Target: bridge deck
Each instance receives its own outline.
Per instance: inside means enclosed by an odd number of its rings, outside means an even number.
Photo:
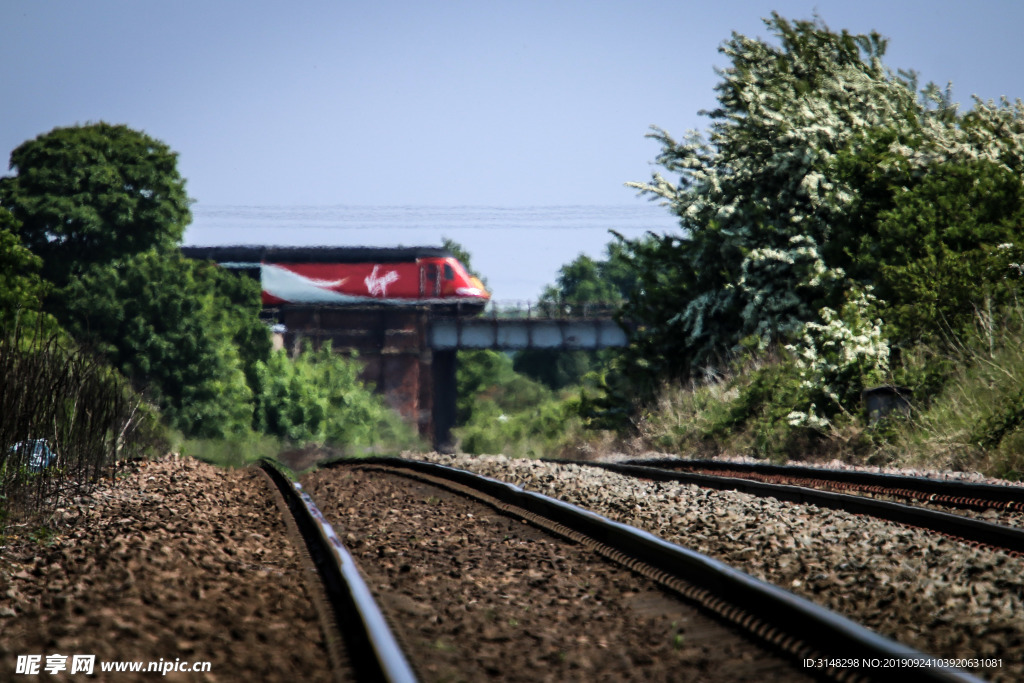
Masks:
[[[603,318],[546,319],[542,318],[508,319],[483,317],[479,318],[434,318],[429,322],[428,344],[436,350],[471,349],[515,350],[530,349],[599,349],[624,346],[628,344],[627,334],[613,319]]]

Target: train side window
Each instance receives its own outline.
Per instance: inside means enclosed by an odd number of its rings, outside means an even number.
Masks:
[[[444,264],[444,279],[450,281],[455,279],[454,271],[450,264]]]

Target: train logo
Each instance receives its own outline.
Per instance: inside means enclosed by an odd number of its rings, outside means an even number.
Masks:
[[[388,285],[398,280],[399,276],[398,272],[393,270],[388,272],[382,276],[377,276],[381,265],[374,265],[372,273],[364,279],[369,295],[374,296],[387,297],[386,289]]]

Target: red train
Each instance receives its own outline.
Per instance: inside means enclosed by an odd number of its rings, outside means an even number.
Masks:
[[[482,308],[491,297],[479,279],[469,273],[452,253],[443,248],[427,247],[376,248],[372,247],[294,247],[232,246],[228,247],[183,247],[181,252],[188,258],[213,260],[223,267],[242,271],[261,282],[263,305],[269,307],[285,304],[323,304],[346,305],[371,304],[415,305],[457,304],[469,308]]]

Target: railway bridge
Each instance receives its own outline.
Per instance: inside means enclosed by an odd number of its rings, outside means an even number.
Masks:
[[[298,353],[308,341],[316,349],[329,341],[336,352],[355,352],[364,364],[363,379],[373,384],[386,400],[439,450],[449,449],[456,413],[456,385],[457,351],[471,349],[517,350],[530,349],[586,350],[625,346],[629,336],[612,318],[608,309],[504,307],[482,316],[469,316],[452,307],[374,305],[366,307],[289,304],[267,311],[279,325],[276,341],[292,353]]]

